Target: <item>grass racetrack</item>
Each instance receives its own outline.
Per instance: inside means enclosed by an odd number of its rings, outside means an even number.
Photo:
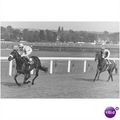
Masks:
[[[88,61],[87,64],[87,69],[86,73],[83,73],[83,61],[72,61],[71,64],[71,72],[67,74],[67,62],[65,61],[55,61],[54,64],[54,72],[51,76],[48,72],[47,74],[41,71],[39,73],[39,77],[35,80],[35,84],[32,86],[30,82],[28,85],[23,85],[19,88],[15,83],[14,79],[8,75],[9,62],[2,61],[1,64],[1,97],[4,98],[118,98],[119,96],[119,74],[117,74],[113,73],[113,77],[114,81],[113,82],[111,81],[107,82],[108,74],[107,72],[102,73],[99,81],[93,82],[94,77],[96,72],[96,65],[98,64],[93,61]],[[60,57],[85,57],[83,56],[92,57],[95,55],[92,53],[91,54],[85,53],[79,53],[75,52],[73,55],[73,52],[69,53],[70,52],[38,52],[40,51],[32,53],[35,55],[42,57],[42,56],[47,57],[51,56]],[[8,50],[4,50],[1,52],[2,56],[7,56],[11,52]],[[49,67],[49,61],[42,61],[42,64],[48,67]],[[23,80],[23,76],[22,75],[18,77],[18,81],[22,84]],[[115,54],[112,54],[111,57],[119,57]],[[117,63],[117,68],[118,66],[118,61]],[[32,77],[33,79],[33,74]]]

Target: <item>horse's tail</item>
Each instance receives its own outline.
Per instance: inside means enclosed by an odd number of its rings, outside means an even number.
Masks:
[[[39,69],[45,72],[49,71],[48,70],[48,68],[44,66],[39,66]]]
[[[37,56],[32,56],[30,57],[35,60],[34,61],[37,65],[38,63],[38,68],[43,71],[46,72],[48,71],[48,68],[41,65],[41,62]]]
[[[118,71],[116,64],[115,65],[115,72],[117,75]]]

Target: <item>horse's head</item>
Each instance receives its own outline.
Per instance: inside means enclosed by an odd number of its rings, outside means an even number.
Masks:
[[[8,61],[10,61],[18,57],[19,55],[17,51],[17,50],[14,49],[10,54],[8,58]]]
[[[97,61],[98,59],[98,61],[102,59],[102,53],[103,52],[100,51],[96,52],[95,57],[95,61]]]

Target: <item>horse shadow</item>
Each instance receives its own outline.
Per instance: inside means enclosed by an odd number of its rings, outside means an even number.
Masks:
[[[93,78],[85,78],[79,77],[81,78],[74,78],[74,80],[81,81],[93,82],[95,81],[93,81],[95,79]],[[96,80],[95,82],[100,81],[103,82],[107,82],[101,79],[98,80]]]
[[[27,85],[29,84],[26,84],[20,83],[20,85],[19,87],[16,83],[8,82],[1,82],[1,87],[2,85],[5,86],[15,88],[25,87]]]

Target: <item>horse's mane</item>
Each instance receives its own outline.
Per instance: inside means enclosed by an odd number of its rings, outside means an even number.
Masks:
[[[13,52],[15,51],[19,56],[21,54],[19,54],[17,49],[13,49],[12,53]]]
[[[101,51],[99,50],[95,52],[97,53],[95,54],[101,54]]]
[[[19,50],[13,49],[14,50],[10,53],[14,52],[16,54],[16,58],[19,59],[21,59],[22,58],[18,51]]]

